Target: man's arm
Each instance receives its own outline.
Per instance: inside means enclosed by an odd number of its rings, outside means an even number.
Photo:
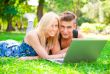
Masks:
[[[82,32],[80,31],[78,31],[78,38],[84,38],[84,36]]]

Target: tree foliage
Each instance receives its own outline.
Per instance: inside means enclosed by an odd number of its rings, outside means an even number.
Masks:
[[[12,24],[12,22],[14,18],[14,22],[15,22],[21,19],[22,16],[23,18],[24,13],[28,13],[26,12],[32,13],[36,13],[37,15],[37,19],[40,20],[41,16],[42,18],[43,13],[50,11],[54,11],[59,14],[62,12],[67,11],[71,11],[75,13],[77,15],[78,19],[78,24],[80,25],[84,22],[99,22],[109,24],[110,22],[110,1],[108,0],[38,0],[39,4],[39,5],[35,7],[35,6],[28,5],[27,2],[29,0],[0,0],[0,19],[4,20],[8,22],[8,26],[10,26],[12,27],[13,22]],[[7,29],[8,31],[9,27]]]
[[[39,4],[37,8],[37,12],[38,20],[39,21],[43,15],[43,11],[45,0],[39,0]]]
[[[0,18],[2,18],[2,20],[6,20],[8,23],[7,31],[15,30],[14,29],[12,26],[12,20],[14,16],[18,16],[22,14],[22,12],[23,11],[19,10],[23,8],[20,8],[20,5],[26,0],[0,0],[0,4],[1,2],[0,7],[0,12],[1,10],[0,14]]]
[[[90,19],[96,22],[109,24],[110,22],[109,18],[110,20],[110,1],[108,0],[91,0],[89,1],[88,2],[88,3],[84,5],[85,6],[81,8],[81,11],[83,15],[82,16]]]
[[[110,1],[109,0],[105,0],[104,2],[103,0],[103,5],[104,17],[105,18],[104,21],[106,24],[110,24]]]

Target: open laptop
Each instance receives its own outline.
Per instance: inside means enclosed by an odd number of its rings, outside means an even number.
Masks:
[[[64,58],[58,59],[47,59],[49,60],[60,64],[65,63],[74,63],[84,61],[88,62],[95,61],[99,55],[101,51],[104,47],[107,41],[108,40],[102,39],[76,39],[72,40],[72,41],[68,50]]]

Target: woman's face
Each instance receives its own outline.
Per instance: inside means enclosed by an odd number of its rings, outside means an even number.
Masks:
[[[48,29],[48,36],[55,36],[58,31],[58,20],[56,19],[52,19],[54,20],[50,20],[52,21],[49,26]]]

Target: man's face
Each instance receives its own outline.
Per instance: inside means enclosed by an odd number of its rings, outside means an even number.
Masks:
[[[61,21],[59,28],[60,34],[61,32],[62,38],[63,38],[67,39],[72,37],[73,36],[72,32],[74,28],[75,30],[76,24],[73,23],[73,21]]]

